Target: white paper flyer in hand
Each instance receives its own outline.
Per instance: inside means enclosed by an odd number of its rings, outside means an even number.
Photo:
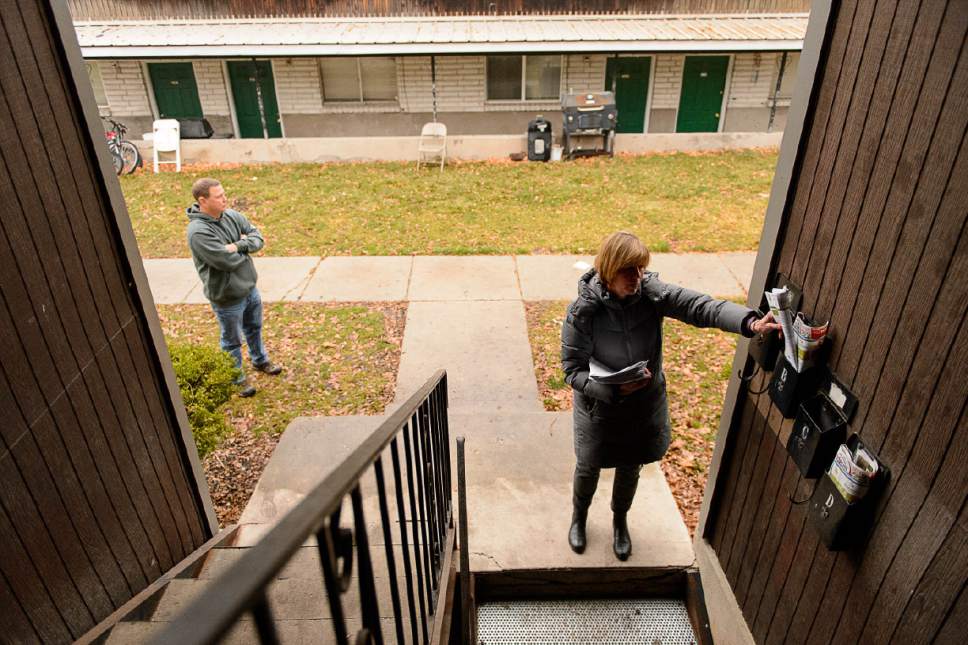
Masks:
[[[818,325],[811,321],[802,312],[797,314],[794,324],[794,329],[796,336],[797,356],[798,362],[796,371],[801,372],[808,368],[813,366],[816,355],[828,333],[829,327],[829,322]]]
[[[829,469],[828,473],[835,486],[846,501],[850,504],[857,502],[865,496],[878,472],[878,464],[871,454],[864,449],[859,447],[852,451],[844,444],[839,447],[834,460]]]
[[[775,319],[781,326],[783,334],[784,346],[784,355],[788,363],[799,372],[800,370],[794,333],[794,315],[792,311],[792,295],[787,287],[771,289],[765,292],[766,298]]]
[[[621,370],[617,371],[612,370],[594,359],[591,359],[589,363],[589,378],[599,383],[613,385],[619,385],[633,382],[641,380],[647,377],[647,365],[648,361],[640,361]]]

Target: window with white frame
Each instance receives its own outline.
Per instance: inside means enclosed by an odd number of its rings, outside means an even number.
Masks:
[[[104,109],[108,108],[108,103],[99,67],[96,62],[85,62],[87,72],[98,107]]]
[[[561,55],[494,55],[487,57],[486,73],[487,99],[492,101],[501,100],[556,100],[560,98],[561,73]]]
[[[393,101],[397,99],[396,63],[393,57],[332,57],[320,59],[324,102],[354,102]]]

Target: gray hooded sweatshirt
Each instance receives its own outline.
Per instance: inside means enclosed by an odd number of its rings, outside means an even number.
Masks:
[[[593,268],[580,278],[577,300],[570,304],[562,330],[562,359],[566,382],[573,388],[575,449],[578,462],[597,467],[645,464],[661,459],[671,442],[665,376],[662,367],[662,319],[668,316],[698,327],[716,327],[733,333],[748,333],[746,321],[757,315],[749,308],[660,281],[656,273],[645,273],[637,293],[620,300],[607,291]],[[589,380],[589,360],[591,356],[607,367],[617,370],[644,359],[653,377],[650,385],[625,397],[619,396],[618,387]]]
[[[235,305],[244,300],[256,284],[257,276],[254,264],[249,254],[263,249],[264,241],[259,231],[241,213],[227,208],[217,220],[201,212],[196,202],[186,212],[189,222],[187,233],[188,243],[196,269],[202,281],[206,298],[215,306],[222,307]],[[233,253],[226,250],[225,245],[235,243],[239,250]],[[246,239],[241,238],[242,234],[247,235]]]

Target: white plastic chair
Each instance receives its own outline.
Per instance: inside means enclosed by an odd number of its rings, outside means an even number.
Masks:
[[[446,143],[447,129],[445,124],[437,122],[431,122],[425,124],[422,128],[418,150],[417,168],[419,169],[421,163],[426,161],[428,163],[433,159],[439,157],[440,163],[440,170],[443,171],[446,155]]]
[[[160,164],[175,164],[177,173],[181,171],[180,138],[180,123],[174,119],[162,119],[153,121],[153,172],[158,173]],[[175,157],[174,161],[162,161],[159,153],[173,153]]]

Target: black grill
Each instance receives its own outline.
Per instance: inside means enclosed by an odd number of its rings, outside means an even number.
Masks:
[[[567,158],[584,155],[605,154],[613,155],[614,136],[618,115],[613,92],[566,94],[562,100],[564,144],[564,153]]]

